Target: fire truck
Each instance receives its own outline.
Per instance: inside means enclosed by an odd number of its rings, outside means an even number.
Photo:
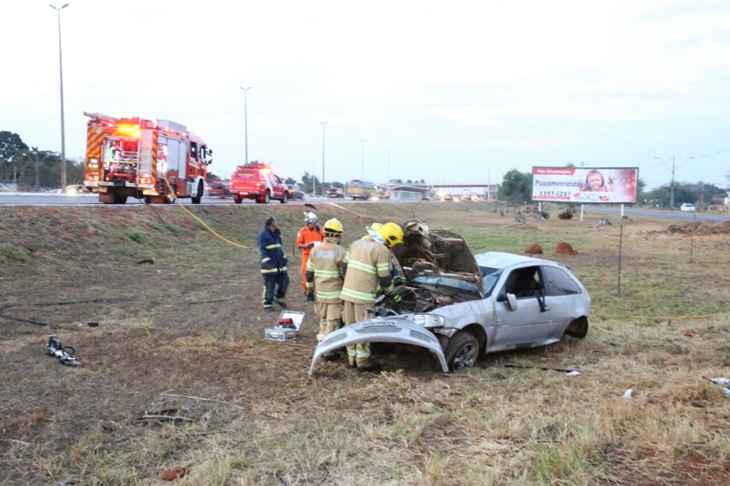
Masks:
[[[178,198],[191,198],[193,204],[199,204],[205,191],[208,167],[212,162],[212,152],[202,139],[189,132],[184,125],[165,120],[148,120],[137,117],[129,118],[117,118],[96,113],[83,113],[89,118],[87,126],[87,144],[84,179],[84,187],[98,193],[101,202],[107,204],[125,204],[129,196],[144,199],[145,203],[172,203]]]

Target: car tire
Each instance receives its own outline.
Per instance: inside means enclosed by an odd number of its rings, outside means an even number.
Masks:
[[[456,371],[467,368],[473,367],[477,362],[480,353],[479,342],[476,336],[467,331],[460,331],[450,339],[446,348],[446,358],[448,366],[451,371]]]
[[[118,193],[113,193],[113,204],[126,204],[127,200],[127,195]]]
[[[283,195],[281,201],[280,199],[281,204],[286,204],[288,201],[288,193],[285,191]]]
[[[241,204],[242,202],[242,198],[238,196],[234,196],[234,200],[235,204]]]
[[[199,204],[201,203],[204,191],[204,186],[202,181],[199,181],[198,185],[197,186],[196,195],[191,197],[191,200],[192,204]]]
[[[589,325],[587,317],[582,317],[572,321],[565,330],[565,334],[572,337],[576,338],[581,339],[585,338],[588,332]]]

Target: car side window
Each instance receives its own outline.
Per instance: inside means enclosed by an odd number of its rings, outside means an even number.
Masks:
[[[563,270],[559,268],[547,266],[542,267],[542,272],[545,282],[545,290],[546,296],[554,296],[573,295],[581,293],[581,290],[571,277]]]
[[[518,299],[527,298],[532,298],[540,296],[543,290],[543,284],[539,266],[533,266],[517,269],[512,271],[507,280],[505,287],[506,293],[513,293]]]

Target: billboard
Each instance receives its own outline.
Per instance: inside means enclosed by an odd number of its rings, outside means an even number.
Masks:
[[[536,201],[546,201],[576,203],[635,203],[637,198],[638,168],[594,167],[532,167],[533,180],[532,199]]]

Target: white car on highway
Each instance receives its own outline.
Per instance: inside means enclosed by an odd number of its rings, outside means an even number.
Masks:
[[[680,207],[680,211],[687,212],[695,212],[696,208],[694,204],[690,203],[683,203]]]
[[[453,260],[445,267],[435,268],[424,263],[422,258],[399,258],[408,279],[400,291],[383,299],[372,319],[342,328],[328,335],[315,349],[310,374],[314,369],[319,358],[341,347],[363,342],[384,342],[409,344],[426,348],[435,356],[444,372],[475,366],[480,354],[513,349],[543,346],[558,342],[566,335],[582,339],[588,333],[588,319],[591,312],[591,298],[583,285],[568,268],[557,262],[501,252],[485,252],[474,258],[463,240],[453,233],[438,235],[440,239],[450,239],[449,245],[437,245],[432,232],[430,248],[440,255],[453,255]],[[414,265],[422,266],[414,272]],[[404,253],[412,254],[407,248]]]

